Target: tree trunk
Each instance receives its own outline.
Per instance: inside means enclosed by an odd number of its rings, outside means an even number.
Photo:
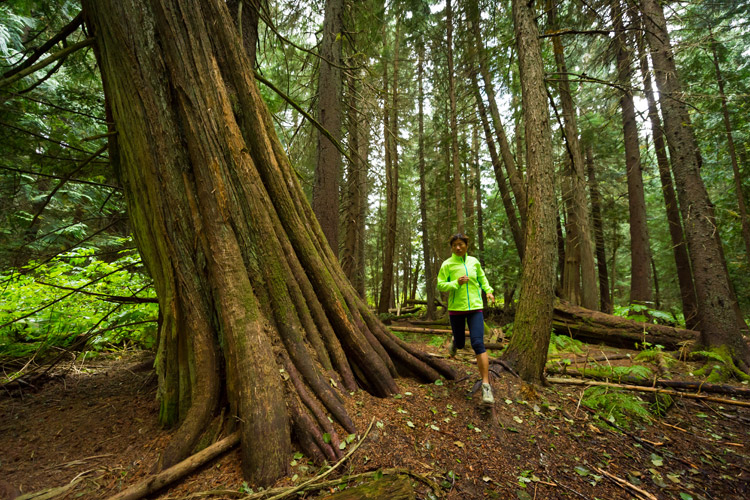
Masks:
[[[472,74],[472,84],[478,112],[481,121],[485,136],[486,145],[489,151],[496,182],[501,195],[501,199],[503,204],[510,229],[520,260],[523,261],[524,251],[524,244],[523,231],[519,223],[518,218],[505,177],[496,148],[493,136],[490,129],[485,106],[481,96],[476,73]]]
[[[453,13],[451,0],[446,0],[447,52],[447,62],[450,111],[449,115],[451,144],[451,160],[454,192],[456,207],[456,231],[460,233],[465,232],[465,227],[461,178],[462,180],[459,157],[458,142],[458,133],[456,103],[455,83],[453,59]]]
[[[356,430],[341,400],[358,385],[382,397],[399,390],[394,380],[398,366],[427,380],[452,372],[389,334],[351,287],[321,231],[274,130],[272,119],[258,92],[251,67],[225,3],[214,0],[155,0],[147,5],[133,0],[83,2],[89,30],[96,36],[96,52],[116,135],[110,138],[110,153],[125,191],[134,234],[144,262],[154,280],[162,318],[157,341],[157,367],[161,424],[180,424],[162,456],[162,466],[172,465],[190,453],[223,399],[228,401],[232,418],[240,428],[244,476],[256,484],[269,484],[288,471],[292,435],[308,456],[319,461],[337,459],[339,438],[328,415],[348,433]],[[323,440],[323,433],[330,433],[332,446]],[[328,382],[338,380],[338,391]]]
[[[424,62],[424,38],[420,36],[417,47],[418,53],[418,74],[417,78],[418,82],[418,158],[420,193],[420,209],[423,255],[425,269],[426,319],[430,320],[434,319],[436,314],[435,301],[436,279],[431,257],[431,247],[428,228],[426,174],[424,138]]]
[[[632,90],[631,71],[631,56],[627,46],[623,24],[623,16],[620,0],[611,0],[612,19],[615,36],[613,40],[617,63],[617,80],[621,87],[620,101],[626,160],[626,174],[628,195],[631,259],[631,272],[630,303],[650,305],[653,297],[650,268],[651,256],[646,216],[646,208],[638,134]]]
[[[393,290],[394,276],[394,265],[397,229],[397,219],[399,176],[397,148],[397,103],[398,89],[397,85],[398,70],[399,23],[397,20],[393,54],[393,66],[394,72],[391,104],[384,111],[385,157],[386,183],[386,220],[385,231],[386,235],[383,262],[383,273],[378,306],[378,313],[387,313],[389,308],[394,305],[394,294]],[[384,60],[384,103],[389,101],[389,77],[387,69],[388,61]],[[384,26],[384,43],[387,47],[386,25]]]
[[[500,116],[490,70],[487,66],[486,52],[481,34],[479,9],[477,0],[471,0],[467,6],[471,23],[471,27],[474,37],[474,49],[478,57],[478,67],[483,80],[485,92],[487,96],[493,125],[500,149],[501,158],[505,167],[521,220],[521,235],[525,229],[527,200],[526,199],[526,189],[521,173],[521,168],[516,165]]]
[[[251,67],[255,67],[256,61],[256,53],[258,41],[258,25],[260,17],[260,10],[267,5],[267,0],[253,0],[246,2],[239,0],[227,0],[227,6],[237,25],[242,40],[250,62]]]
[[[745,246],[746,258],[750,263],[750,219],[747,212],[739,168],[735,146],[732,133],[732,128],[727,104],[727,100],[724,88],[724,81],[720,66],[718,51],[718,43],[712,33],[711,38],[711,48],[721,102],[723,121],[726,133],[727,141],[727,146],[732,166],[735,187],[738,204],[738,209],[741,222],[741,232]]]
[[[483,268],[485,264],[484,229],[484,217],[482,205],[481,171],[480,166],[480,151],[477,127],[476,122],[472,126],[472,149],[474,162],[473,177],[473,184],[476,206],[476,230],[478,257]]]
[[[697,307],[691,267],[681,221],[677,199],[674,189],[661,121],[653,91],[647,56],[642,33],[637,33],[637,44],[639,52],[640,66],[644,84],[644,91],[648,104],[652,135],[665,205],[668,225],[676,267],[685,324],[687,329],[696,329],[697,323]],[[640,30],[640,17],[633,16]]]
[[[596,277],[590,229],[588,203],[586,197],[586,179],[584,171],[583,154],[579,143],[576,113],[568,77],[561,37],[556,36],[551,38],[559,75],[558,88],[563,111],[565,137],[570,158],[570,168],[568,172],[571,191],[571,208],[568,213],[570,232],[566,238],[566,258],[569,251],[579,254],[579,267],[576,271],[576,276],[566,276],[566,281],[580,281],[581,305],[590,309],[595,309],[598,303]],[[556,9],[548,0],[548,13],[550,26],[553,30],[556,25],[555,15]]]
[[[599,282],[600,302],[600,311],[611,314],[613,309],[612,299],[610,293],[608,271],[606,257],[603,224],[601,209],[602,202],[595,171],[593,157],[593,149],[591,145],[587,143],[586,150],[586,159],[590,196],[592,208],[592,218],[594,233]]]
[[[741,369],[746,372],[750,367],[750,350],[742,336],[740,323],[719,240],[714,210],[700,174],[700,167],[696,153],[698,149],[682,92],[662,8],[657,0],[642,0],[641,5],[656,78],[658,84],[666,134],[673,152],[672,163],[693,271],[699,315],[700,342],[708,348],[726,346]]]
[[[514,0],[512,4],[516,43],[518,48],[526,139],[528,186],[528,219],[526,227],[526,251],[521,274],[520,294],[514,326],[514,334],[503,358],[514,366],[524,381],[533,382],[542,382],[549,343],[554,298],[556,250],[554,175],[551,135],[539,34],[534,21],[534,13],[525,0]]]
[[[340,258],[342,268],[361,298],[365,298],[364,253],[364,225],[367,207],[367,171],[365,162],[367,157],[367,128],[359,111],[356,96],[359,90],[355,76],[350,73],[347,77],[348,99],[349,104],[347,113],[349,145],[352,152],[351,161],[347,163],[347,173],[344,200],[344,215],[343,228],[344,238]]]
[[[338,142],[341,138],[341,120],[342,80],[341,70],[342,52],[341,44],[343,0],[326,0],[322,38],[320,50],[320,60],[318,90],[318,121]],[[317,151],[312,200],[312,207],[331,248],[338,254],[339,208],[339,180],[341,173],[341,153],[330,139],[318,131],[317,136]]]

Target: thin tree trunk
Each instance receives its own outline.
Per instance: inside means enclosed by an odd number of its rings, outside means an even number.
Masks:
[[[477,127],[475,122],[472,127],[472,147],[474,164],[473,177],[473,186],[475,194],[476,210],[476,224],[477,246],[480,263],[484,268],[485,264],[484,237],[482,199],[481,178],[479,143]]]
[[[630,303],[648,305],[652,302],[653,295],[651,280],[651,256],[646,215],[646,208],[638,134],[633,97],[631,89],[632,83],[631,56],[626,43],[622,11],[620,0],[612,0],[610,4],[615,35],[614,42],[617,64],[617,80],[622,90],[620,101],[626,160],[626,172],[628,195],[631,259],[631,272]]]
[[[697,155],[699,151],[684,100],[662,8],[657,0],[641,0],[647,38],[652,50],[652,59],[660,97],[666,135],[673,153],[672,162],[677,190],[693,271],[699,315],[700,342],[710,348],[727,348],[732,357],[745,372],[750,368],[750,351],[741,334],[742,325],[737,316],[737,306],[727,273],[720,242],[717,238],[717,228],[714,210],[702,179]]]
[[[727,139],[727,146],[729,153],[732,166],[739,213],[741,224],[741,232],[745,246],[746,258],[750,263],[750,219],[747,212],[739,168],[735,146],[732,133],[732,128],[727,104],[727,100],[724,88],[724,80],[721,70],[717,47],[718,43],[712,33],[711,38],[711,48],[719,93],[721,99],[722,113]]]
[[[524,240],[523,231],[519,223],[518,218],[505,177],[497,152],[493,136],[490,128],[485,106],[481,96],[476,73],[472,73],[472,83],[477,109],[482,125],[484,131],[486,144],[489,151],[496,182],[501,195],[501,199],[503,204],[510,229],[520,260],[523,261],[524,251]]]
[[[520,295],[514,325],[514,334],[503,358],[516,367],[523,380],[534,383],[542,381],[549,343],[554,299],[555,275],[555,213],[551,132],[544,79],[544,72],[538,30],[534,22],[535,14],[525,0],[513,0],[513,18],[519,58],[526,138],[528,186],[528,219],[526,227],[526,251],[521,274]]]
[[[591,145],[587,144],[585,149],[586,153],[586,159],[589,187],[592,209],[592,214],[599,282],[600,300],[600,311],[611,315],[613,309],[613,305],[610,293],[608,271],[606,257],[603,224],[601,209],[602,203],[594,166],[593,153],[593,149]]]
[[[563,111],[565,136],[571,159],[569,174],[572,193],[572,209],[569,213],[571,230],[566,239],[566,254],[570,251],[576,252],[580,257],[579,277],[566,277],[566,281],[580,279],[581,301],[582,306],[591,309],[595,309],[598,303],[595,267],[591,239],[588,203],[586,197],[586,182],[583,156],[578,137],[578,132],[576,112],[570,88],[561,37],[552,37],[554,54],[558,70],[560,74],[558,88]],[[548,2],[548,14],[551,28],[556,27],[555,14],[556,8]]]
[[[683,314],[687,329],[696,329],[697,323],[697,307],[691,267],[681,221],[677,199],[675,192],[659,113],[653,91],[646,50],[645,51],[643,34],[639,32],[636,39],[639,52],[640,68],[644,84],[644,93],[647,98],[652,135],[665,205],[668,225],[676,267],[682,305]],[[635,15],[634,19],[639,30],[641,25],[639,16]]]
[[[397,150],[397,114],[398,90],[397,86],[398,69],[399,22],[397,20],[393,54],[393,69],[394,73],[392,95],[390,106],[386,106],[384,114],[386,187],[386,225],[385,230],[386,236],[383,260],[383,272],[378,310],[379,313],[387,313],[388,309],[392,307],[395,299],[393,290],[394,280],[394,264],[397,230],[397,220],[399,177]],[[389,101],[389,77],[387,69],[388,62],[384,60],[384,102]],[[387,46],[386,30],[384,25],[384,42]]]
[[[521,173],[521,168],[517,167],[501,120],[491,75],[487,64],[486,53],[481,34],[479,10],[477,0],[471,0],[468,4],[469,14],[476,52],[478,56],[478,66],[483,80],[485,92],[487,96],[492,122],[500,149],[500,154],[508,176],[516,205],[520,215],[521,235],[525,230],[527,200],[526,195],[526,188]]]
[[[343,206],[343,229],[344,237],[339,258],[343,270],[360,296],[364,298],[364,277],[362,273],[363,269],[360,264],[363,258],[364,237],[361,216],[366,204],[366,170],[363,161],[365,157],[361,156],[362,146],[362,135],[366,133],[363,125],[356,98],[358,87],[354,74],[348,74],[347,79],[347,87],[348,107],[347,116],[349,136],[349,147],[353,153],[351,157],[352,161],[347,162],[347,172]]]
[[[456,231],[462,234],[465,230],[465,226],[461,180],[462,178],[459,158],[458,141],[458,134],[454,70],[453,61],[453,13],[451,0],[446,0],[447,52],[447,63],[449,91],[449,98],[450,108],[449,119],[451,142],[451,161],[456,214]]]
[[[318,89],[318,121],[338,142],[341,138],[341,125],[342,79],[341,68],[342,54],[341,41],[343,0],[326,0],[322,39],[320,51],[320,63]],[[341,174],[341,153],[330,139],[318,131],[317,136],[317,151],[312,200],[312,206],[330,246],[338,255],[339,209],[339,181]]]
[[[420,197],[420,209],[423,255],[425,270],[426,314],[426,320],[433,320],[435,316],[435,299],[436,281],[431,256],[431,247],[428,226],[425,153],[424,138],[424,55],[424,37],[420,35],[417,46],[418,56],[417,78],[418,82],[418,154]]]

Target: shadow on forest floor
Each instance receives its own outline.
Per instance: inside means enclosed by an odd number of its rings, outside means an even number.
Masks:
[[[347,399],[347,407],[362,433],[374,418],[375,424],[356,454],[330,477],[391,468],[409,469],[417,498],[471,499],[476,498],[522,499],[571,498],[598,499],[637,498],[681,499],[744,498],[750,497],[750,408],[678,397],[662,417],[649,423],[632,421],[626,433],[619,432],[585,409],[582,400],[583,386],[554,385],[531,392],[506,371],[493,381],[496,404],[489,408],[479,405],[479,395],[469,392],[477,379],[470,349],[449,361],[459,370],[459,380],[420,385],[414,379],[399,379],[400,395],[380,400],[360,390]],[[37,391],[0,399],[0,498],[68,485],[59,498],[106,498],[148,476],[170,432],[158,429],[155,381],[150,371],[139,370],[148,353],[126,352],[73,365],[66,375],[55,379]],[[198,492],[216,492],[203,498],[231,498],[244,496],[252,486],[242,480],[238,452],[234,449],[160,493],[157,498],[182,498]],[[636,352],[584,345],[589,351],[577,354],[558,352],[555,358],[571,360],[571,369],[607,353],[608,364],[627,366]],[[299,458],[293,461],[290,476],[279,481],[277,486],[296,484],[315,475],[320,469]],[[446,356],[447,350],[434,339],[412,339],[433,355]],[[697,365],[677,362],[670,367],[672,378],[687,379]],[[318,498],[332,493],[331,488],[301,497]],[[433,493],[418,475],[439,486]]]

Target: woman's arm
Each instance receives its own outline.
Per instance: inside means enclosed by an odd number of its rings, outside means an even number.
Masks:
[[[459,283],[455,280],[450,280],[448,265],[444,262],[441,266],[438,274],[437,283],[437,289],[442,292],[454,290],[458,289]]]

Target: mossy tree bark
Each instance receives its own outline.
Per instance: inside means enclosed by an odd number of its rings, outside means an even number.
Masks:
[[[359,385],[381,397],[398,391],[394,378],[401,371],[429,380],[454,374],[447,366],[426,356],[389,334],[351,287],[326,241],[275,134],[270,115],[258,92],[252,70],[225,3],[219,0],[83,0],[87,23],[93,35],[108,105],[117,135],[111,138],[110,152],[127,196],[128,208],[139,250],[155,282],[162,319],[158,338],[157,365],[161,423],[179,426],[163,455],[162,466],[172,465],[190,453],[225,398],[241,431],[244,476],[258,484],[268,484],[286,472],[293,438],[311,458],[332,460],[339,456],[337,431],[356,431],[341,401]],[[323,441],[323,432],[332,434],[332,444]]]
[[[636,40],[639,56],[640,72],[643,79],[643,86],[648,105],[648,114],[651,126],[651,131],[665,206],[667,220],[676,266],[683,312],[687,329],[696,329],[698,316],[695,291],[690,263],[672,177],[662,125],[654,94],[646,49],[639,16],[637,14],[632,16],[637,31]]]
[[[520,295],[514,325],[514,334],[504,356],[517,370],[522,379],[533,383],[542,381],[550,337],[553,310],[556,263],[556,227],[554,185],[554,172],[550,125],[538,28],[535,23],[535,13],[525,0],[513,0],[513,17],[518,50],[526,137],[526,157],[528,181],[528,198],[525,253],[522,270]]]
[[[747,372],[750,367],[750,350],[742,335],[741,329],[745,329],[728,275],[718,230],[714,209],[700,174],[700,153],[691,123],[675,62],[663,9],[658,0],[640,0],[646,36],[651,49],[651,57],[659,93],[659,99],[664,119],[665,133],[671,154],[673,172],[692,268],[698,308],[698,328],[701,333],[700,343],[710,348],[728,348],[738,367]]]

